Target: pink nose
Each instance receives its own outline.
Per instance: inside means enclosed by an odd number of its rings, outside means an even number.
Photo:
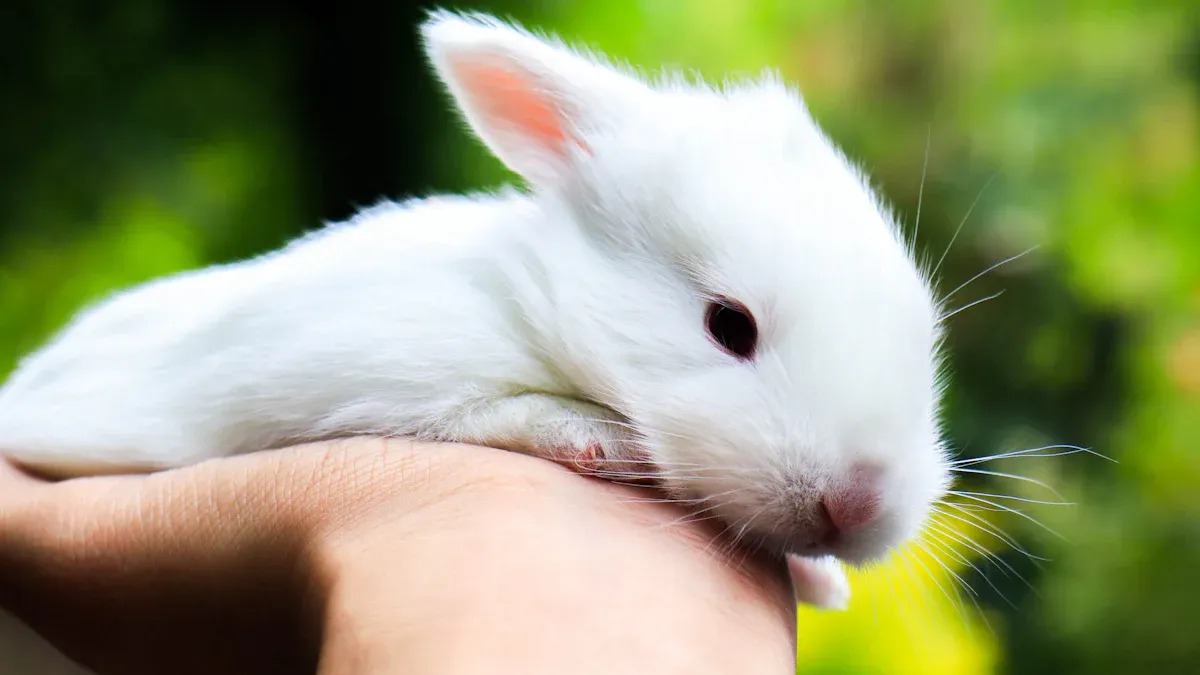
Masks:
[[[866,467],[855,467],[853,477],[846,485],[830,490],[821,500],[820,505],[827,522],[827,527],[821,538],[827,544],[835,542],[841,535],[851,532],[867,524],[877,516],[880,510],[881,496],[877,486],[877,473]]]
[[[834,528],[842,532],[847,532],[855,529],[871,521],[878,514],[880,497],[877,492],[867,489],[850,488],[828,494],[821,501],[821,505]]]

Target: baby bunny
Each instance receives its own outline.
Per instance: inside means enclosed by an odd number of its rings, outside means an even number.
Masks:
[[[84,312],[47,346],[25,359],[0,392],[0,450],[28,466],[63,475],[158,469],[315,439],[377,433],[477,443],[541,456],[614,477],[647,476],[725,522],[731,535],[790,558],[799,599],[825,606],[844,605],[848,591],[838,560],[858,564],[878,559],[917,531],[949,477],[939,432],[938,327],[935,296],[892,219],[859,172],[819,130],[797,94],[772,77],[719,90],[677,78],[651,83],[596,58],[488,17],[437,12],[420,28],[428,56],[474,134],[530,187],[487,195],[434,197],[376,206],[257,259],[180,274],[128,290]]]

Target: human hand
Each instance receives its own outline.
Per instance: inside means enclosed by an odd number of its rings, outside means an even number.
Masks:
[[[686,512],[655,499],[651,491],[588,479],[541,460],[479,447],[424,444],[403,440],[354,439],[236,457],[146,476],[96,477],[56,483],[41,482],[0,460],[0,604],[17,614],[69,655],[102,673],[525,673],[791,673],[794,668],[794,604],[783,566],[714,543],[711,522],[686,522]]]

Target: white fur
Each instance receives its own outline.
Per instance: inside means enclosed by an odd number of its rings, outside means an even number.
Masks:
[[[848,579],[840,561],[832,556],[824,556],[816,558],[795,556],[787,556],[787,560],[796,598],[797,604],[808,604],[822,609],[841,610],[848,608],[851,595],[851,591]]]
[[[429,56],[472,128],[533,190],[472,197],[442,197],[378,206],[257,260],[181,274],[129,290],[85,312],[48,346],[25,360],[0,393],[0,449],[24,463],[69,474],[168,467],[310,439],[378,433],[478,442],[562,459],[599,453],[595,467],[631,470],[648,457],[670,491],[704,501],[736,531],[788,549],[825,492],[843,484],[854,466],[868,464],[880,469],[880,516],[832,550],[807,550],[859,562],[876,558],[914,533],[948,481],[937,428],[937,325],[934,298],[891,218],[858,172],[821,133],[797,95],[774,78],[717,89],[676,79],[653,84],[488,17],[435,14],[422,28]],[[706,303],[715,296],[735,297],[754,313],[761,333],[758,354],[748,363],[719,350],[703,328]],[[528,111],[552,113],[553,130],[529,123]]]

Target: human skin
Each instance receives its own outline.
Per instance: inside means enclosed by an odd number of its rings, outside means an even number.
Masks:
[[[794,673],[794,602],[782,562],[758,558],[720,542],[713,521],[697,521],[648,490],[587,478],[542,460],[480,447],[423,444],[401,439],[352,439],[223,459],[145,476],[113,476],[47,483],[0,460],[0,605],[15,613],[67,654],[102,674],[185,673],[463,673]]]

